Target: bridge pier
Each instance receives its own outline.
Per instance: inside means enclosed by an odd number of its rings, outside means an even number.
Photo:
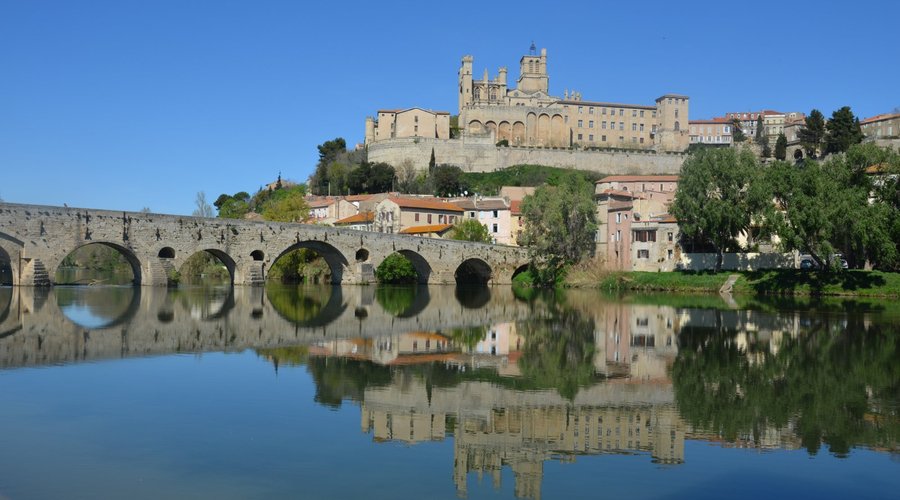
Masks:
[[[410,258],[424,283],[451,284],[456,282],[456,270],[466,261],[479,259],[476,270],[492,284],[508,283],[511,276],[505,268],[514,269],[528,261],[525,249],[514,247],[353,230],[304,224],[237,220],[76,208],[0,203],[0,270],[2,282],[20,286],[52,286],[56,269],[71,252],[85,245],[101,244],[118,250],[131,264],[136,283],[146,286],[166,286],[176,267],[196,252],[205,251],[217,257],[228,269],[235,285],[262,285],[269,268],[279,257],[292,250],[306,248],[316,251],[325,259],[332,271],[333,281],[345,284],[365,284],[375,282],[374,269],[389,255],[396,252]]]

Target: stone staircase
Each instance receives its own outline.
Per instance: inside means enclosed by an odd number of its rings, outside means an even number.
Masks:
[[[38,287],[51,286],[52,282],[46,267],[40,259],[33,259],[30,265],[26,266],[25,273],[23,277],[22,284],[26,286],[33,286]]]
[[[248,275],[246,280],[246,284],[253,286],[265,286],[265,279],[263,271],[263,263],[255,261],[249,266]]]

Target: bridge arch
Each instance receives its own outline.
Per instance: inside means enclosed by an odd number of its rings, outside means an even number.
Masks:
[[[12,259],[8,251],[2,246],[0,246],[0,286],[11,286],[15,284],[12,263]]]
[[[331,271],[331,284],[338,284],[342,283],[345,271],[349,266],[348,260],[340,250],[327,242],[315,240],[306,240],[295,243],[282,251],[272,260],[272,264],[287,254],[293,251],[306,248],[317,252],[325,261]]]
[[[491,281],[493,273],[491,266],[483,260],[478,258],[470,258],[465,260],[457,266],[454,275],[457,284],[465,284],[486,285]]]
[[[94,330],[107,329],[129,324],[139,312],[140,308],[142,287],[131,287],[124,290],[118,287],[114,288],[102,287],[58,287],[54,291],[57,309],[70,322],[79,327]]]
[[[185,257],[181,262],[179,267],[184,275],[183,269],[185,264],[191,257],[204,252],[216,258],[221,264],[225,266],[229,276],[228,281],[231,286],[235,283],[236,263],[234,259],[226,252],[217,248],[205,248],[201,247]]]
[[[519,266],[515,268],[515,269],[510,277],[510,282],[512,282],[516,277],[529,269],[530,265],[530,263],[526,263]]]
[[[106,241],[88,241],[78,245],[62,254],[61,258],[50,267],[48,265],[48,274],[55,279],[56,275],[66,258],[79,249],[92,245],[99,245],[107,247],[117,251],[128,263],[131,269],[133,277],[132,284],[136,286],[141,285],[142,281],[142,263],[133,250],[114,242]]]
[[[432,267],[426,259],[420,254],[417,251],[409,249],[397,249],[395,252],[409,259],[417,273],[417,282],[420,284],[427,284],[433,271]],[[378,265],[372,266],[376,269],[380,266],[381,262],[379,260]]]

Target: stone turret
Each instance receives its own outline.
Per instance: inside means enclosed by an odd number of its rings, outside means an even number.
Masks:
[[[467,55],[462,58],[461,65],[458,73],[459,87],[459,112],[462,113],[464,107],[472,104],[473,100],[472,91],[472,72],[473,56]]]

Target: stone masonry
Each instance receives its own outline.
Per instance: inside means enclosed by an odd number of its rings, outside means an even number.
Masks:
[[[516,247],[386,234],[303,224],[202,218],[185,216],[61,207],[0,203],[0,261],[10,260],[13,285],[30,286],[51,286],[57,268],[68,254],[85,244],[100,243],[114,248],[122,253],[132,266],[137,285],[166,286],[168,270],[180,268],[187,258],[199,251],[208,251],[220,259],[230,272],[234,284],[246,285],[263,284],[268,269],[283,253],[300,248],[309,248],[319,252],[331,268],[333,283],[360,284],[374,282],[374,269],[389,255],[396,252],[408,257],[416,268],[422,283],[455,283],[461,273],[490,284],[509,284],[515,272],[527,263],[526,250]]]

